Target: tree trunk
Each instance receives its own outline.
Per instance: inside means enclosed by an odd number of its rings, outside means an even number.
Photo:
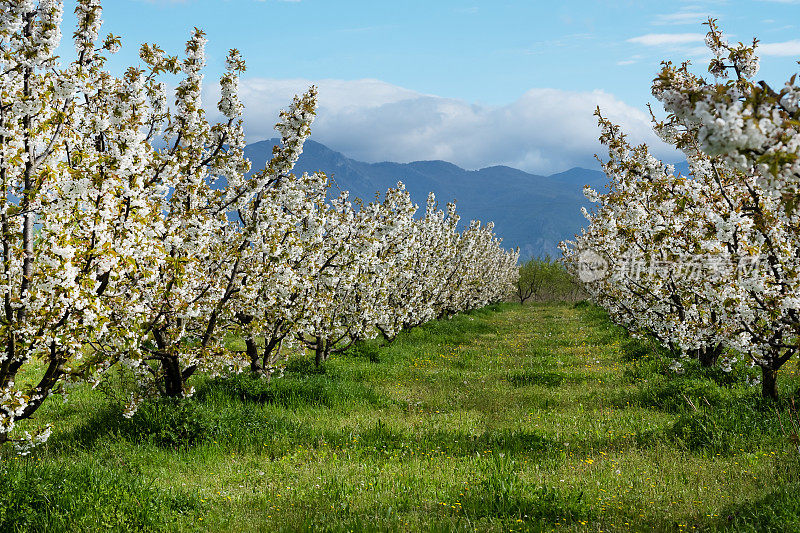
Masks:
[[[167,397],[183,397],[183,391],[184,377],[181,371],[179,361],[176,355],[167,354],[161,357],[162,366],[164,371],[164,377],[165,393]]]
[[[273,337],[268,340],[265,337],[265,341],[262,362],[263,369],[266,369],[278,361],[279,349],[283,339],[283,337]]]
[[[276,363],[280,354],[280,348],[284,336],[276,337],[274,336],[268,339],[265,336],[262,363],[262,370],[268,382],[271,381],[272,373],[271,367]]]
[[[315,345],[315,367],[319,367],[324,360],[324,341],[318,338]]]
[[[698,358],[702,367],[706,368],[714,366],[722,352],[723,348],[721,345],[716,345],[712,346],[707,346],[698,350]]]
[[[773,369],[762,365],[762,396],[766,398],[778,399],[776,384],[777,386],[777,369]]]
[[[383,337],[387,345],[392,343],[396,337],[396,334],[392,336],[388,335],[388,333],[382,327],[378,326],[376,326],[376,327]],[[406,326],[403,326],[403,329],[406,329]]]
[[[330,341],[326,339],[317,339],[315,346],[315,363],[318,368],[322,363],[328,359],[332,348]]]
[[[250,362],[250,368],[253,373],[260,373],[263,369],[263,367],[259,365],[259,358],[258,347],[254,339],[250,338],[245,340],[246,344],[246,353],[248,358]]]

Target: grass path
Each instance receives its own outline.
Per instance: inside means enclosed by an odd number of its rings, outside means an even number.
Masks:
[[[101,391],[78,390],[66,405],[53,397],[41,416],[59,423],[47,447],[24,459],[3,458],[1,479],[0,530],[16,530],[335,531],[583,531],[800,530],[800,453],[787,434],[787,407],[768,404],[743,383],[744,370],[708,375],[690,365],[683,377],[667,372],[668,361],[649,346],[629,340],[594,307],[583,305],[505,305],[433,323],[405,334],[389,347],[367,345],[328,362],[321,372],[302,359],[291,363],[284,378],[267,383],[245,377],[196,383],[197,397],[180,405],[161,403],[146,404],[132,420],[121,419],[118,407]],[[784,397],[799,386],[794,362],[779,382]]]

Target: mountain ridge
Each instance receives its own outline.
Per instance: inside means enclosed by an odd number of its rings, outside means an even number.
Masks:
[[[603,190],[608,180],[603,172],[577,167],[549,176],[538,175],[503,165],[497,165],[475,170],[467,170],[444,160],[419,161],[400,163],[387,161],[370,163],[355,160],[309,138],[305,144],[303,153],[295,166],[295,173],[323,171],[331,177],[335,186],[369,202],[399,181],[404,183],[415,203],[423,207],[429,191],[433,191],[441,205],[454,200],[463,223],[476,219],[494,222],[497,235],[502,238],[504,247],[511,248],[519,247],[523,258],[560,254],[557,247],[559,241],[572,238],[586,222],[579,208],[590,205],[581,192],[585,184]],[[252,169],[262,169],[279,139],[270,139],[246,145],[245,154],[252,162]]]

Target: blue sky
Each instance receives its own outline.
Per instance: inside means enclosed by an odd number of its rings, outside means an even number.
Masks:
[[[248,110],[246,124],[249,142],[271,136],[277,110],[288,102],[292,94],[315,82],[320,86],[320,110],[313,137],[347,155],[369,161],[443,158],[471,169],[503,163],[539,173],[556,172],[576,165],[590,166],[599,148],[592,110],[599,104],[611,118],[623,124],[635,140],[656,144],[646,122],[645,105],[652,100],[649,86],[662,60],[692,59],[698,72],[704,72],[707,54],[703,47],[704,20],[714,15],[731,41],[761,39],[762,66],[758,77],[779,86],[797,70],[800,57],[800,0],[655,2],[571,0],[559,2],[520,1],[408,0],[104,0],[104,31],[123,36],[123,49],[111,64],[115,70],[137,62],[138,44],[155,41],[171,52],[179,52],[194,25],[206,30],[208,37],[209,83],[219,76],[227,48],[240,48],[249,66],[241,87]],[[677,157],[664,147],[655,148],[666,159]],[[214,89],[209,86],[207,104],[213,109]]]

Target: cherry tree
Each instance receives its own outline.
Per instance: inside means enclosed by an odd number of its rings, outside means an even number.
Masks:
[[[371,276],[375,281],[371,289],[359,303],[361,307],[373,308],[372,322],[368,336],[373,337],[379,332],[386,340],[393,339],[402,328],[406,317],[415,301],[418,291],[411,289],[422,285],[420,281],[414,278],[419,274],[415,271],[413,262],[414,252],[420,245],[418,241],[419,232],[414,219],[418,206],[411,201],[410,195],[402,182],[398,182],[397,187],[388,189],[383,202],[370,204],[377,227],[377,260]]]
[[[798,255],[797,164],[797,97],[799,93],[793,76],[779,93],[764,82],[755,83],[751,80],[758,73],[757,43],[730,45],[712,20],[708,20],[709,30],[706,41],[714,56],[708,68],[715,82],[709,82],[691,73],[688,64],[677,66],[667,63],[653,84],[653,92],[670,114],[664,126],[675,131],[676,146],[685,150],[693,142],[705,153],[719,160],[727,180],[719,180],[716,184],[731,206],[731,214],[718,216],[716,221],[720,239],[735,262],[749,259],[755,265],[750,276],[733,276],[732,281],[718,288],[716,303],[726,317],[726,337],[730,346],[748,355],[762,370],[763,395],[775,397],[777,370],[796,353],[800,322],[799,274]]]
[[[283,182],[299,183],[289,174],[309,133],[316,106],[316,91],[313,87],[305,96],[296,98],[277,126],[284,139],[265,168],[246,178],[251,165],[243,156],[242,106],[237,96],[239,76],[245,65],[236,49],[229,52],[226,71],[221,78],[222,95],[217,107],[227,121],[210,125],[201,104],[204,35],[197,29],[187,43],[184,61],[162,55],[156,47],[143,47],[141,55],[151,72],[183,73],[183,79],[175,91],[174,111],[166,107],[151,130],[163,129],[166,147],[153,152],[148,181],[170,191],[161,204],[162,218],[157,237],[163,244],[163,254],[149,266],[154,274],[148,283],[137,286],[147,303],[136,329],[140,334],[138,356],[126,355],[124,361],[139,375],[143,394],[151,392],[179,398],[187,393],[185,382],[198,368],[211,374],[240,369],[243,361],[224,347],[224,334],[232,329],[231,319],[236,317],[240,326],[247,327],[256,317],[240,304],[245,299],[257,296],[252,290],[265,254],[276,253],[275,247],[285,246],[274,226],[296,226],[296,219],[285,220],[292,207],[292,192]],[[213,186],[218,182],[225,184],[221,189]],[[144,395],[133,398],[134,405]]]
[[[444,248],[442,241],[438,239],[444,226],[444,214],[438,211],[434,193],[429,193],[424,217],[412,221],[406,233],[400,234],[394,245],[402,249],[395,260],[391,274],[386,280],[390,285],[388,292],[387,311],[375,326],[386,341],[392,342],[401,330],[412,328],[433,318],[434,314],[432,298],[436,285],[435,270]],[[415,205],[413,210],[408,211],[412,217],[417,209]],[[403,201],[410,206],[410,196]]]
[[[132,69],[119,79],[103,70],[108,53],[116,50],[120,40],[112,34],[98,44],[101,8],[98,1],[80,0],[76,6],[77,26],[74,37],[77,58],[62,68],[53,54],[61,38],[62,2],[1,1],[0,5],[0,179],[5,189],[0,202],[3,254],[3,318],[0,331],[5,344],[0,369],[0,441],[8,440],[18,420],[31,417],[46,398],[70,380],[91,376],[104,369],[85,353],[86,341],[107,338],[118,344],[125,344],[128,330],[118,328],[110,317],[122,301],[127,300],[133,286],[149,275],[139,267],[158,253],[152,231],[159,215],[154,199],[161,195],[143,180],[148,148],[142,127],[148,118],[147,106],[141,105],[145,93],[143,79]],[[46,439],[49,429],[35,436],[24,433],[21,445]],[[16,383],[17,376],[36,376],[34,384]]]
[[[604,142],[609,145],[611,160],[604,166],[612,181],[611,190],[603,196],[589,190],[589,195],[602,206],[589,216],[590,226],[573,245],[565,245],[568,261],[579,264],[586,249],[608,261],[609,279],[592,279],[587,288],[621,322],[634,329],[651,332],[668,345],[715,355],[721,345],[738,351],[762,369],[762,395],[775,398],[777,370],[796,353],[798,334],[798,245],[795,178],[797,171],[792,151],[797,144],[791,104],[795,92],[794,77],[780,93],[749,80],[757,73],[756,41],[751,45],[729,45],[711,19],[707,42],[714,56],[708,69],[716,78],[713,83],[691,73],[688,62],[677,66],[667,62],[653,84],[653,93],[664,105],[669,117],[654,125],[661,138],[682,150],[690,163],[692,177],[675,177],[673,171],[651,157],[644,146],[632,150],[624,141],[617,128],[601,120]],[[655,256],[670,268],[648,269],[633,276],[623,274],[619,261]],[[686,275],[686,263],[698,264],[701,275]],[[732,71],[736,79],[721,82]]]
[[[322,172],[298,177],[289,174],[266,190],[260,201],[264,205],[257,211],[261,221],[259,231],[252,236],[252,248],[243,266],[244,272],[240,291],[232,301],[229,309],[236,333],[244,337],[251,370],[271,375],[285,354],[280,351],[284,342],[291,342],[299,330],[300,325],[311,312],[308,288],[320,269],[318,262],[325,235],[324,230],[327,218],[326,194],[328,187],[327,177]]]
[[[586,196],[599,206],[591,213],[584,212],[590,224],[575,241],[561,244],[567,262],[574,271],[594,255],[604,263],[602,275],[575,272],[579,277],[583,274],[586,287],[597,301],[606,308],[614,319],[632,331],[649,334],[674,351],[697,357],[705,367],[714,364],[722,351],[722,343],[718,337],[719,317],[699,288],[703,280],[717,274],[722,266],[719,260],[698,255],[709,237],[717,235],[706,214],[713,212],[724,212],[726,207],[704,181],[704,166],[709,160],[696,152],[689,159],[694,178],[676,175],[674,168],[655,159],[645,145],[633,147],[628,144],[620,128],[601,116],[598,110],[599,123],[602,130],[601,141],[609,147],[609,160],[602,165],[610,180],[609,191],[603,195],[587,187]]]
[[[376,229],[376,209],[369,205],[359,209],[358,204],[351,201],[347,192],[342,192],[339,196],[330,200],[325,234],[326,238],[322,247],[318,270],[308,294],[311,300],[310,308],[314,310],[298,333],[298,339],[315,351],[315,361],[317,365],[325,361],[332,352],[342,351],[358,339],[370,337],[370,326],[375,323],[374,316],[375,310],[369,295],[380,288],[371,285],[377,281],[373,274],[379,266],[379,244]]]

